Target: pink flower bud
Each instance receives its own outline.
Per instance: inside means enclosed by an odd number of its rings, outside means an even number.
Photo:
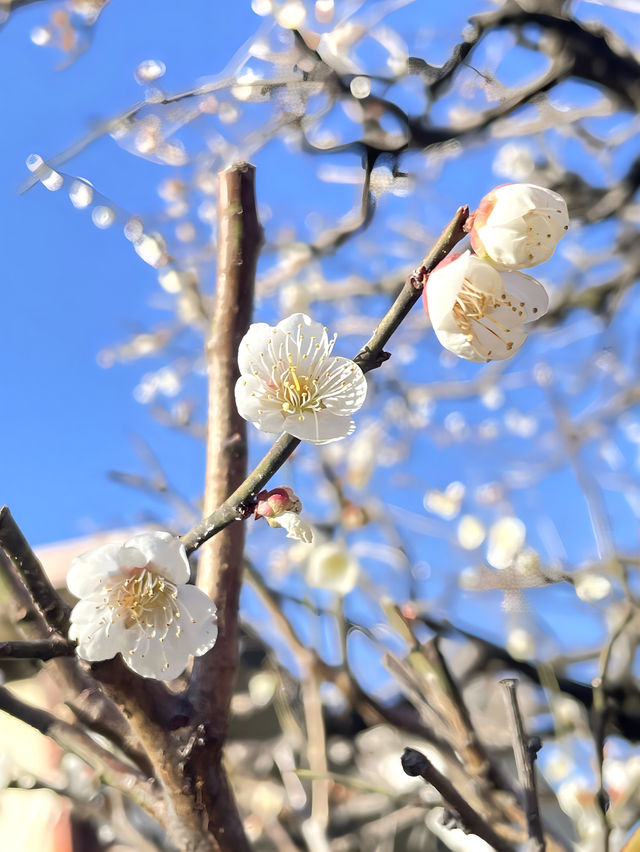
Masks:
[[[292,512],[299,513],[302,508],[302,503],[291,488],[285,486],[281,486],[270,490],[264,490],[257,495],[257,501],[255,511],[255,518],[262,517],[267,519],[281,516],[286,512]]]

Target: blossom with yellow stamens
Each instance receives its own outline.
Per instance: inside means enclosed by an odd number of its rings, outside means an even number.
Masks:
[[[83,660],[94,661],[109,659],[120,653],[128,667],[142,676],[171,681],[184,670],[190,655],[201,656],[213,646],[217,637],[216,606],[203,591],[188,583],[190,570],[184,544],[168,532],[155,531],[134,536],[123,544],[107,544],[84,553],[73,560],[67,579],[67,587],[80,600],[72,610],[69,637],[78,642],[77,653]]]
[[[350,416],[363,405],[368,387],[362,371],[352,360],[331,355],[337,334],[329,341],[326,328],[303,313],[296,313],[273,326],[263,323],[252,324],[240,344],[238,359],[241,375],[235,387],[236,405],[241,416],[263,431],[271,433],[283,432],[318,445],[345,438],[354,431],[355,425]]]
[[[450,256],[431,273],[423,292],[423,300],[433,328],[441,344],[460,357],[477,362],[506,359],[519,350],[527,336],[530,323],[544,315],[549,303],[547,292],[542,284],[532,277],[518,271],[500,272],[486,262],[467,251],[462,254]]]

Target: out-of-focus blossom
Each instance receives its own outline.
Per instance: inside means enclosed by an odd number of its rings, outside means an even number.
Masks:
[[[531,633],[523,628],[517,627],[508,632],[506,644],[506,649],[515,659],[526,660],[533,658],[536,652],[536,645],[535,640]]]
[[[78,642],[77,653],[83,659],[93,661],[110,659],[120,652],[127,666],[142,676],[171,681],[185,669],[189,655],[201,656],[212,647],[217,637],[216,606],[204,592],[192,585],[186,585],[191,572],[183,543],[168,532],[156,531],[136,535],[123,544],[108,544],[86,552],[73,560],[67,579],[68,589],[79,599],[71,614],[70,638]]]
[[[587,573],[575,581],[575,587],[576,595],[582,600],[590,603],[599,601],[607,597],[611,591],[611,583],[608,578],[601,575],[591,573]]]
[[[457,529],[457,536],[458,544],[465,549],[472,550],[480,546],[486,537],[486,529],[480,520],[476,517],[472,515],[464,515],[459,521]]]
[[[524,546],[526,535],[526,527],[520,519],[515,517],[504,517],[490,527],[488,541],[487,560],[492,567],[501,570],[511,567]]]
[[[345,595],[352,591],[356,584],[359,571],[359,564],[342,543],[334,542],[328,542],[315,547],[310,556],[306,576],[307,583],[310,587],[326,589],[341,595]]]
[[[472,247],[478,256],[491,262],[499,269],[516,269],[527,268],[541,264],[551,257],[557,244],[568,230],[569,220],[566,202],[558,193],[536,185],[512,183],[498,187],[483,198],[475,214],[470,235]]]
[[[331,356],[335,338],[329,341],[326,328],[299,312],[272,327],[264,323],[252,324],[241,342],[238,359],[241,375],[236,385],[235,396],[239,414],[265,432],[274,433],[284,431],[297,438],[317,444],[323,444],[346,437],[354,431],[355,425],[350,416],[363,405],[367,390],[366,380],[361,369],[350,359]]]
[[[477,362],[506,359],[516,353],[526,340],[528,329],[525,324],[542,317],[548,308],[548,295],[543,285],[534,278],[519,272],[499,272],[490,264],[467,251],[463,254],[450,256],[431,273],[423,292],[424,304],[437,338],[444,347],[460,357]]]
[[[465,492],[465,487],[463,483],[455,481],[449,484],[444,491],[433,489],[426,492],[423,499],[423,504],[425,509],[437,515],[445,520],[450,520],[456,517],[460,511]]]
[[[287,537],[307,543],[312,543],[314,537],[312,527],[299,516],[302,509],[302,502],[289,487],[284,486],[261,492],[256,499],[255,518],[263,517],[272,528],[282,527],[287,530]]]

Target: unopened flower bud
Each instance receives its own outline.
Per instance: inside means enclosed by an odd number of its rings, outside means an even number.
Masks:
[[[516,269],[527,268],[541,264],[551,257],[557,244],[568,230],[569,220],[566,202],[559,194],[548,189],[531,184],[514,184],[501,185],[483,198],[475,214],[470,235],[472,247],[479,257],[489,261],[499,269]]]
[[[312,527],[299,516],[302,509],[302,503],[291,488],[282,486],[260,492],[256,497],[255,518],[264,517],[268,524],[274,528],[282,527],[287,531],[287,537],[307,543],[311,543],[314,537]]]
[[[291,488],[285,486],[281,486],[268,491],[264,490],[257,495],[257,502],[255,510],[255,518],[264,517],[265,519],[276,518],[287,512],[292,512],[299,513],[302,508],[302,503]]]

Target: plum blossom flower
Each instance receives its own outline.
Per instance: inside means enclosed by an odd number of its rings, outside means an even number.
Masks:
[[[326,589],[341,595],[345,595],[352,591],[356,584],[359,571],[359,563],[348,551],[343,544],[336,542],[326,542],[314,548],[309,559],[306,577],[307,583],[310,587]]]
[[[271,433],[285,432],[297,438],[316,444],[323,444],[346,437],[354,431],[355,425],[350,416],[363,405],[368,387],[362,370],[350,359],[331,356],[336,336],[330,341],[325,328],[301,312],[282,320],[274,328],[264,323],[252,324],[240,344],[238,359],[241,375],[235,387],[236,405],[241,416],[263,431]]]
[[[263,491],[257,495],[254,516],[257,519],[262,516],[272,528],[282,527],[287,530],[287,537],[307,543],[312,543],[314,536],[312,527],[299,516],[302,509],[302,502],[289,487],[283,486],[267,491]]]
[[[142,676],[171,681],[183,671],[190,655],[201,656],[213,646],[217,638],[216,606],[203,591],[187,583],[191,571],[182,541],[167,532],[154,531],[134,536],[123,544],[108,544],[83,553],[73,560],[67,579],[67,587],[80,600],[72,610],[69,637],[78,642],[77,653],[83,660],[94,661],[109,659],[120,653],[128,667]]]
[[[568,230],[569,220],[566,202],[558,193],[532,184],[521,184],[513,183],[498,187],[483,198],[475,214],[470,235],[472,247],[478,256],[489,261],[499,269],[514,269],[527,268],[541,264],[551,257],[557,244]]]
[[[518,271],[500,272],[486,262],[467,252],[448,258],[431,273],[423,292],[423,300],[437,338],[444,347],[462,358],[478,362],[505,359],[515,354],[525,341],[528,331],[527,323],[542,317],[548,308],[549,301],[545,287],[532,277]]]

